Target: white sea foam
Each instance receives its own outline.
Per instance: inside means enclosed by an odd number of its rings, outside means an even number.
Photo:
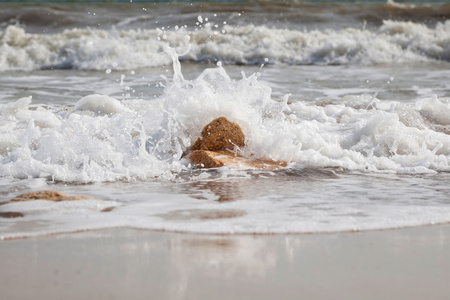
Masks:
[[[103,187],[96,185],[81,188],[98,199],[90,200],[54,202],[46,201],[18,202],[1,205],[0,212],[20,212],[25,216],[12,219],[0,218],[0,239],[38,236],[50,234],[107,228],[121,227],[209,234],[271,234],[333,232],[370,230],[445,223],[449,221],[450,208],[447,203],[447,187],[439,187],[446,191],[440,194],[432,191],[425,185],[426,181],[411,177],[400,178],[391,175],[365,176],[361,174],[319,180],[318,175],[299,168],[298,174],[305,174],[305,179],[284,177],[283,173],[273,174],[258,174],[243,176],[241,171],[236,178],[231,171],[226,178],[206,178],[202,176],[195,178],[183,188],[186,183],[170,183],[170,190],[177,190],[172,194],[162,187],[160,192],[145,191],[148,187],[144,184],[129,188],[129,182],[115,187]],[[218,194],[227,197],[225,201],[217,201]],[[38,188],[45,189],[40,181]],[[267,191],[279,187],[274,191]]]
[[[449,171],[450,145],[447,111],[449,107],[448,100],[433,96],[410,102],[381,101],[368,96],[348,95],[336,103],[321,105],[312,102],[272,100],[270,88],[259,82],[256,75],[244,76],[240,79],[231,79],[222,66],[206,70],[195,80],[184,80],[181,73],[168,80],[163,95],[157,100],[119,100],[102,95],[92,95],[82,98],[71,108],[33,106],[31,97],[0,105],[0,151],[1,158],[0,173],[11,187],[4,194],[11,198],[23,187],[13,186],[21,182],[30,189],[63,189],[72,194],[88,194],[98,199],[57,203],[42,201],[2,204],[0,212],[20,212],[25,216],[12,219],[0,218],[0,239],[36,236],[74,231],[121,227],[215,234],[243,234],[332,232],[392,228],[449,222],[449,211],[445,184],[437,191],[414,176],[400,177],[400,173],[419,174]],[[244,153],[293,162],[288,169],[280,172],[250,172],[228,168],[215,172],[195,172],[180,154],[197,138],[202,126],[221,114],[241,125],[247,137]],[[51,186],[53,181],[98,182],[92,185]],[[328,167],[366,172],[339,172],[337,177]],[[176,72],[180,71],[173,51]],[[109,186],[100,182],[117,181]]]
[[[286,161],[293,164],[317,167],[338,167],[347,170],[362,170],[417,174],[450,171],[450,121],[448,117],[450,109],[448,100],[432,96],[412,102],[380,101],[376,98],[362,95],[346,95],[340,102],[323,105],[300,101],[289,102],[288,96],[276,101],[271,97],[271,89],[260,82],[256,74],[248,76],[244,74],[241,79],[231,79],[223,67],[207,69],[195,80],[185,80],[182,75],[176,52],[171,50],[175,73],[173,80],[167,80],[163,96],[156,100],[127,100],[121,101],[105,95],[90,95],[82,98],[72,107],[63,108],[43,106],[31,107],[31,97],[0,105],[0,150],[1,157],[0,174],[14,178],[32,178],[41,177],[59,181],[82,182],[129,180],[145,180],[156,177],[170,179],[180,172],[189,168],[189,161],[182,158],[182,153],[195,141],[204,125],[220,115],[240,124],[246,137],[246,147],[241,149],[243,154]]]
[[[86,112],[95,115],[100,115],[105,114],[110,115],[118,113],[126,113],[131,111],[123,105],[117,100],[108,96],[95,94],[96,95],[89,95],[84,97],[77,102],[73,110],[75,112]]]
[[[274,63],[301,64],[372,64],[420,62],[432,60],[450,60],[450,21],[439,23],[433,29],[419,23],[386,20],[377,30],[356,28],[313,30],[304,31],[272,28],[252,25],[240,26],[221,25],[219,28],[207,22],[195,31],[188,31],[184,26],[173,30],[163,29],[123,30],[114,29],[103,30],[76,28],[53,34],[32,34],[15,25],[10,25],[0,32],[0,70],[28,70],[46,68],[74,68],[91,70],[128,69],[167,65],[170,61],[167,56],[162,54],[164,48],[168,46],[182,48],[186,46],[185,36],[189,34],[192,50],[181,59],[198,62],[205,61],[221,61],[231,64],[249,64]]]

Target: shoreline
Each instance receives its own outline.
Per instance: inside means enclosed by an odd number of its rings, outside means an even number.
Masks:
[[[10,241],[34,239],[57,238],[61,236],[77,234],[85,234],[89,235],[91,233],[107,231],[142,231],[158,233],[187,235],[196,236],[215,236],[219,237],[246,236],[298,236],[321,235],[348,234],[354,234],[370,232],[378,232],[391,231],[404,230],[424,227],[445,226],[450,226],[450,222],[432,222],[434,223],[396,227],[380,228],[368,229],[327,231],[295,232],[256,232],[240,233],[242,232],[234,233],[208,233],[191,231],[156,229],[143,228],[128,226],[108,227],[102,228],[82,229],[70,231],[66,231],[46,233],[39,233],[21,236],[0,236],[0,243]]]
[[[1,268],[0,287],[6,299],[83,299],[267,299],[302,299],[447,299],[450,289],[447,284],[450,274],[450,224],[389,230],[339,233],[262,235],[214,235],[178,233],[118,228],[22,239],[0,241]]]
[[[391,231],[404,230],[424,227],[445,226],[450,226],[450,222],[441,222],[443,223],[438,223],[406,226],[387,228],[366,229],[358,230],[327,231],[307,232],[277,232],[271,233],[259,232],[237,233],[209,233],[159,229],[150,229],[144,228],[123,226],[102,228],[82,229],[72,231],[48,233],[39,233],[35,235],[30,235],[7,237],[0,236],[0,243],[3,242],[34,239],[49,239],[67,235],[83,234],[98,233],[110,231],[141,231],[168,234],[175,234],[197,236],[214,236],[221,237],[244,236],[266,236],[270,237],[277,236],[298,236],[321,235],[348,234],[363,234],[367,232],[378,232]]]

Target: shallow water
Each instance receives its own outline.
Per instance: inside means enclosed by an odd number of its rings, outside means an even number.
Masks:
[[[2,185],[3,195],[10,198],[21,190],[54,189],[70,194],[89,195],[101,200],[86,200],[52,203],[42,201],[2,205],[2,211],[18,211],[24,214],[23,218],[1,219],[0,235],[4,238],[10,238],[94,229],[121,227],[170,231],[222,234],[309,233],[371,230],[448,223],[450,190],[447,184],[449,177],[447,173],[432,175],[404,175],[336,172],[332,170],[316,169],[290,169],[273,172],[253,171],[235,171],[225,176],[217,171],[192,171],[175,181],[162,181],[99,183],[85,185],[49,184],[42,180],[28,180]]]
[[[5,202],[21,193],[36,190],[53,189],[70,194],[85,194],[97,199],[54,203],[42,201],[0,204],[0,212],[20,212],[24,217],[0,218],[0,237],[4,239],[112,227],[128,227],[173,231],[224,234],[337,232],[394,228],[449,222],[450,124],[450,51],[448,5],[438,4],[401,7],[391,4],[285,4],[269,2],[263,5],[235,4],[155,5],[145,4],[42,4],[38,5],[0,4],[11,9],[0,14],[0,160],[0,201]],[[273,172],[230,168],[214,170],[197,170],[181,154],[192,144],[205,124],[220,115],[240,124],[247,138],[243,154],[290,162],[287,168]],[[52,21],[43,14],[40,19],[32,17],[45,11]],[[101,19],[100,26],[92,23],[94,16]]]

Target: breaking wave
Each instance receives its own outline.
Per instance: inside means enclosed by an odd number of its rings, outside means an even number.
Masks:
[[[271,89],[258,81],[258,75],[244,76],[240,79],[232,79],[221,66],[204,70],[198,78],[189,81],[183,78],[178,56],[173,48],[166,48],[166,56],[174,62],[174,79],[168,79],[162,96],[154,100],[137,99],[120,101],[109,96],[94,94],[82,98],[75,105],[59,106],[32,105],[31,97],[22,98],[17,101],[0,105],[0,175],[15,178],[46,178],[51,180],[75,182],[94,182],[124,180],[145,180],[153,178],[173,179],[178,173],[191,168],[188,160],[182,158],[182,154],[195,140],[204,126],[216,117],[224,116],[241,126],[246,137],[245,154],[285,161],[296,165],[321,168],[332,167],[351,170],[416,174],[450,170],[450,104],[446,98],[440,99],[434,96],[407,103],[388,101],[365,95],[347,95],[337,103],[318,103],[290,101],[288,95],[278,101],[272,98]]]
[[[48,34],[27,33],[25,29],[17,25],[10,25],[0,32],[0,70],[65,69],[105,70],[110,69],[133,69],[167,65],[171,61],[162,51],[167,46],[177,48],[180,52],[186,45],[185,35],[189,35],[190,39],[191,51],[179,60],[194,62],[222,62],[228,64],[250,65],[263,63],[340,65],[345,64],[355,64],[359,65],[409,63],[433,61],[450,61],[450,20],[438,23],[432,29],[421,23],[385,20],[381,26],[374,30],[359,28],[308,30],[280,29],[251,25],[239,26],[223,25],[219,26],[205,22],[202,26],[191,31],[184,27],[169,29],[155,29],[105,30],[86,28],[69,29],[60,33]]]

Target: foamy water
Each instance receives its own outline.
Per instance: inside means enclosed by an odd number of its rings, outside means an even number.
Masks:
[[[167,45],[181,49],[187,45],[184,36],[189,35],[191,50],[181,60],[199,62],[215,62],[220,61],[230,64],[259,64],[263,63],[314,64],[338,65],[343,64],[366,64],[427,62],[435,60],[450,61],[450,44],[448,40],[450,21],[438,22],[433,29],[421,23],[385,20],[380,27],[372,29],[356,28],[308,30],[282,29],[251,25],[242,26],[218,25],[209,22],[192,31],[182,26],[175,29],[133,29],[129,30],[70,29],[54,34],[33,34],[16,25],[10,25],[0,32],[1,43],[0,48],[0,70],[26,70],[54,68],[59,69],[72,68],[90,70],[116,69],[120,70],[159,66],[171,63],[167,56],[161,54]]]
[[[21,212],[24,216],[12,219],[0,218],[0,238],[9,238],[123,226],[146,229],[225,234],[330,232],[381,229],[449,222],[449,190],[445,187],[450,167],[449,20],[439,20],[432,25],[402,20],[384,20],[379,26],[306,29],[240,24],[235,14],[218,24],[219,16],[212,13],[194,14],[194,27],[175,25],[151,29],[117,29],[71,28],[51,33],[31,33],[17,24],[5,24],[0,34],[0,85],[0,191],[3,203],[24,191],[54,189],[71,194],[93,195],[95,200],[52,203],[41,201],[3,204],[0,212]],[[241,154],[289,162],[287,169],[271,172],[226,167],[218,170],[196,170],[182,154],[197,139],[203,126],[221,115],[240,125],[247,139]],[[133,24],[137,19],[122,19],[122,26]]]

